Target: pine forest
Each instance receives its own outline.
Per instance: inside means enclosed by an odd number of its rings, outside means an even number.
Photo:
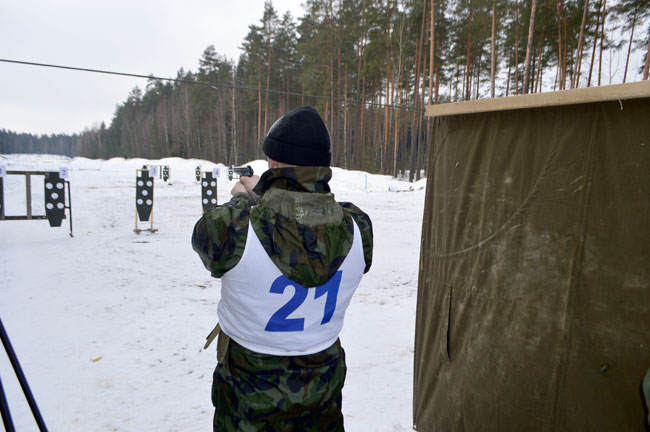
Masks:
[[[306,0],[302,18],[279,13],[269,0],[259,22],[250,26],[237,60],[220,55],[211,44],[203,52],[196,71],[180,69],[174,80],[143,79],[143,88],[136,87],[116,109],[110,125],[102,124],[74,135],[35,136],[0,129],[0,153],[51,153],[92,158],[129,157],[155,158],[170,157],[197,158],[236,165],[264,157],[261,149],[262,139],[277,117],[300,105],[313,105],[325,119],[332,137],[332,166],[417,179],[425,169],[434,122],[423,115],[425,105],[614,84],[648,79],[650,60],[650,0]]]

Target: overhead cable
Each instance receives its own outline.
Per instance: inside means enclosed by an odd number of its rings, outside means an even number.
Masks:
[[[300,93],[258,88],[219,83],[185,79],[181,78],[170,78],[139,74],[78,67],[41,63],[23,61],[0,58],[0,62],[52,68],[114,75],[146,79],[151,80],[174,82],[192,85],[199,85],[212,87],[213,89],[217,87],[256,92],[284,95],[323,100],[384,107],[414,111],[424,111],[424,109],[411,106],[387,104],[383,103],[331,97],[315,95],[308,95]]]

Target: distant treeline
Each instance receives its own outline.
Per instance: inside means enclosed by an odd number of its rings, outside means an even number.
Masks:
[[[31,134],[11,132],[5,129],[0,129],[0,154],[19,153],[41,153],[66,155],[71,157],[77,155],[77,144],[80,136],[76,134],[72,135],[58,134],[36,136]]]
[[[71,137],[34,137],[0,130],[0,152],[44,152],[102,158],[114,156],[156,158],[171,156],[201,158],[236,165],[262,157],[261,140],[273,121],[292,108],[311,104],[321,112],[331,131],[333,146],[333,165],[395,175],[400,172],[416,173],[425,168],[433,121],[422,116],[424,105],[430,104],[609,84],[648,78],[650,38],[650,0],[306,0],[304,15],[296,21],[288,12],[280,18],[269,0],[259,24],[250,26],[237,62],[222,56],[211,45],[203,52],[197,72],[178,70],[177,79],[218,84],[213,86],[150,79],[143,91],[136,86],[115,112],[112,122]],[[645,54],[643,65],[630,65],[634,51]],[[380,104],[409,107],[417,109],[392,108]],[[249,89],[273,89],[284,94]],[[326,98],[311,98],[305,95],[318,95]]]

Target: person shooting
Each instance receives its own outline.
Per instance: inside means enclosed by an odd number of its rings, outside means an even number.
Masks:
[[[221,297],[218,307],[219,324],[208,338],[208,343],[218,335],[217,364],[213,377],[212,400],[215,407],[214,431],[256,430],[309,431],[343,431],[342,392],[346,374],[345,354],[339,339],[346,310],[363,275],[371,268],[373,243],[372,225],[369,216],[351,203],[336,202],[328,184],[332,176],[329,131],[317,111],[310,107],[301,107],[284,115],[273,124],[264,140],[263,150],[268,158],[269,169],[260,176],[241,177],[231,191],[233,196],[229,202],[205,213],[195,226],[192,238],[193,247],[212,276],[221,279]]]

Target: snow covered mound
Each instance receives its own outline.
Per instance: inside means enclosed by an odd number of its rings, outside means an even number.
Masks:
[[[0,221],[0,315],[49,429],[65,431],[211,431],[212,412],[210,388],[215,361],[214,347],[203,351],[204,340],[217,321],[216,307],[220,294],[220,283],[205,270],[190,245],[191,230],[201,214],[200,186],[194,177],[197,165],[203,172],[219,168],[218,203],[225,203],[236,180],[228,181],[226,165],[203,160],[171,158],[157,160],[116,158],[101,160],[45,155],[0,155],[0,164],[11,170],[57,170],[68,167],[71,187],[74,238],[68,237],[68,220],[59,228],[50,228],[47,221]],[[348,371],[343,407],[347,431],[406,431],[412,428],[412,361],[420,236],[426,179],[412,184],[385,176],[334,168],[331,186],[337,200],[354,202],[371,216],[375,238],[373,264],[353,298],[341,338],[347,357]],[[155,180],[153,225],[159,232],[135,234],[135,175],[143,165],[169,165],[171,181]],[[37,429],[5,353],[0,353],[0,372],[17,431]],[[4,180],[6,214],[25,214],[26,198],[24,177],[9,175]],[[32,178],[33,214],[43,214],[43,177]],[[265,160],[247,162],[260,175],[267,167]]]

